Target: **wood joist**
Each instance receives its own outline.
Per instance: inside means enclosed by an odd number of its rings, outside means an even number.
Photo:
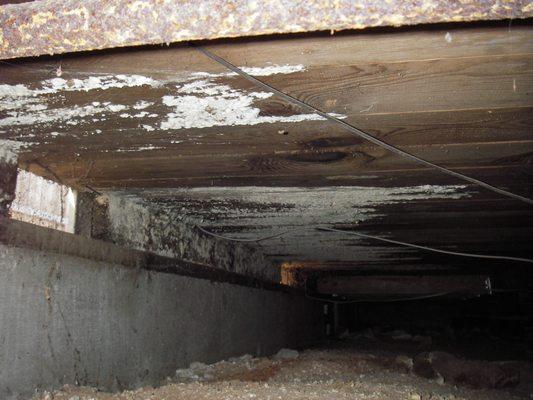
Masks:
[[[269,197],[262,201],[228,194],[226,207],[244,208],[249,202],[257,204],[254,214],[245,219],[231,214],[218,214],[212,208],[213,194],[207,190],[200,199],[180,189],[220,187],[229,189],[243,187],[308,188],[309,197],[319,188],[358,187],[394,188],[461,185],[459,181],[402,159],[264,93],[242,78],[232,75],[191,47],[177,47],[115,51],[20,62],[1,66],[2,83],[42,91],[43,81],[55,79],[60,64],[63,89],[38,95],[48,108],[34,111],[33,116],[55,116],[44,122],[5,124],[0,127],[0,138],[28,142],[19,160],[22,167],[80,188],[121,191],[139,196],[163,207],[179,209],[189,204],[186,214],[217,232],[247,238],[299,225],[289,221],[270,220]],[[334,113],[358,127],[413,154],[525,196],[532,196],[533,59],[532,30],[527,22],[522,25],[462,28],[413,29],[386,33],[367,33],[255,40],[208,44],[209,50],[259,76],[264,81],[327,112]],[[349,218],[324,221],[345,228],[356,228],[417,243],[467,251],[529,256],[533,214],[529,207],[467,184],[462,196],[418,198],[372,204],[374,217],[350,222]],[[420,255],[404,249],[311,230],[261,245],[272,258],[351,268],[367,265],[435,265],[450,262],[442,256]],[[120,76],[139,75],[158,84],[129,85]],[[54,114],[53,109],[62,115],[89,105],[85,113],[63,118]],[[338,211],[348,203],[326,204],[320,212]],[[90,77],[100,77],[100,87],[84,90]],[[183,110],[188,103],[200,105],[189,115]],[[5,118],[18,118],[3,111]],[[312,227],[311,219],[300,222]],[[108,105],[124,106],[114,111]]]

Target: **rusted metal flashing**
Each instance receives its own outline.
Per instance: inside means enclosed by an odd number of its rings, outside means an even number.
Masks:
[[[177,2],[169,0],[71,0],[64,1],[43,0],[33,2],[0,6],[0,58],[4,59],[148,44],[158,44],[196,40],[329,30],[333,32],[348,29],[357,29],[369,27],[410,25],[431,23],[525,18],[533,16],[533,6],[530,2],[517,0],[464,0],[459,2],[443,0],[392,0],[375,2],[371,0],[341,0],[337,1],[309,0],[302,2],[277,0],[263,1],[233,0],[182,0]]]

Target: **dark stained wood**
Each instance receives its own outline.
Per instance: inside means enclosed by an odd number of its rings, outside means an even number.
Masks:
[[[163,85],[46,94],[50,109],[81,106],[97,101],[131,106],[141,99],[155,103],[146,109],[157,117],[136,119],[120,117],[120,112],[106,114],[106,120],[76,119],[76,125],[57,123],[0,127],[0,139],[32,141],[20,157],[20,167],[84,190],[114,191],[141,197],[162,210],[178,212],[213,231],[242,238],[258,237],[285,229],[307,229],[258,244],[270,258],[315,269],[450,269],[457,270],[505,267],[509,264],[459,259],[349,236],[315,231],[316,217],[331,225],[428,246],[470,252],[532,257],[533,217],[531,207],[467,184],[468,197],[421,198],[371,205],[372,217],[355,223],[345,203],[333,204],[325,200],[316,207],[316,215],[290,214],[292,203],[284,198],[253,200],[230,190],[246,187],[250,195],[263,187],[305,189],[301,195],[312,198],[320,189],[341,190],[345,187],[412,188],[422,185],[463,185],[461,181],[403,159],[351,135],[327,121],[281,122],[168,130],[156,129],[172,110],[162,104],[162,96],[176,94],[177,83],[198,71],[217,75],[210,82],[227,86],[244,95],[259,90],[241,77],[221,75],[228,71],[189,47],[176,46],[168,48],[126,50],[62,57],[61,62],[64,79],[121,74],[138,74],[161,81]],[[420,157],[525,196],[533,197],[533,54],[532,29],[528,24],[516,27],[420,29],[399,32],[259,40],[209,44],[208,48],[236,65],[252,67],[303,65],[300,72],[259,77],[272,85],[328,112],[340,113],[349,123]],[[60,61],[59,57],[0,66],[0,83],[33,86],[54,76]],[[303,112],[273,97],[252,101],[260,116],[292,116]],[[207,188],[227,187],[227,198],[217,200]],[[181,188],[205,190],[203,198]],[[341,210],[347,212],[341,220],[330,216]],[[152,132],[141,128],[141,123],[156,127]],[[243,215],[233,214],[227,210],[240,210]],[[9,115],[0,109],[0,118]]]
[[[384,295],[430,295],[439,293],[458,296],[471,295],[478,295],[490,293],[490,277],[486,276],[470,275],[458,275],[454,276],[403,276],[339,277],[326,277],[318,279],[316,283],[316,291],[323,294],[332,294],[354,296],[379,294]]]
[[[392,171],[403,171],[403,175],[421,167],[380,148],[356,146],[345,146],[326,150],[280,151],[274,154],[258,152],[249,154],[222,154],[213,158],[213,154],[189,156],[176,153],[169,149],[152,154],[136,153],[101,153],[90,161],[77,160],[72,156],[70,161],[60,153],[56,155],[48,155],[45,162],[53,171],[67,182],[75,183],[80,176],[82,181],[100,189],[127,187],[155,187],[168,186],[171,181],[195,180],[201,184],[213,180],[220,180],[235,178],[256,177],[258,185],[270,177],[277,177],[279,182],[287,179],[291,182],[297,182],[298,177],[315,176],[330,177],[352,175],[370,175],[381,172]],[[516,142],[458,144],[427,146],[402,146],[403,149],[426,159],[460,170],[467,168],[474,171],[489,168],[512,167],[523,167],[527,172],[533,156],[533,141],[518,141]],[[32,164],[31,157],[24,160]]]
[[[533,49],[525,38],[532,29],[522,25],[509,33],[507,29],[462,29],[451,32],[452,43],[443,39],[448,31],[416,32],[252,42],[211,47],[238,65],[257,65],[303,63],[307,69],[293,74],[268,76],[261,79],[327,111],[348,115],[347,121],[385,140],[432,161],[455,167],[523,165],[530,162],[532,117]],[[121,117],[117,113],[109,115],[106,121],[90,121],[76,125],[47,125],[37,130],[32,126],[16,126],[0,132],[1,137],[18,140],[30,136],[33,144],[21,159],[29,163],[35,159],[55,170],[62,179],[71,183],[87,178],[91,185],[103,188],[142,185],[166,185],[185,180],[201,181],[201,176],[213,180],[241,177],[249,179],[256,175],[259,184],[266,175],[339,176],[362,170],[376,171],[408,168],[407,163],[350,135],[328,122],[281,123],[148,132],[139,128],[140,121]],[[62,62],[63,78],[81,78],[96,74],[136,73],[171,82],[195,71],[222,73],[224,69],[208,60],[192,48],[172,48],[69,57]],[[142,87],[101,91],[70,92],[48,99],[58,107],[86,104],[96,100],[132,104],[141,99],[157,103],[149,111],[159,116],[141,121],[157,127],[166,113],[159,100],[174,85],[170,83],[162,88]],[[56,61],[2,67],[2,82],[29,84],[54,76]],[[257,102],[261,115],[290,115],[301,112],[273,97]],[[219,77],[215,81],[245,92],[258,90],[239,77]],[[239,58],[239,49],[246,55]],[[50,132],[62,133],[51,137]]]

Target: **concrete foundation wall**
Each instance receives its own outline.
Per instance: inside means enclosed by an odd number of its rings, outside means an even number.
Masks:
[[[138,270],[74,257],[0,245],[0,399],[29,398],[35,389],[53,389],[65,384],[93,385],[106,390],[137,387],[146,384],[156,384],[163,378],[173,374],[176,368],[184,367],[193,361],[212,362],[240,354],[269,355],[284,347],[300,347],[320,339],[322,334],[321,308],[303,297],[280,292],[262,290],[175,275]]]

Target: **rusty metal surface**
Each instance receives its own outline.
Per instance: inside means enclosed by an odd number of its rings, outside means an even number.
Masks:
[[[179,1],[163,0],[73,0],[61,1],[44,0],[26,3],[0,6],[0,58],[3,59],[147,44],[159,44],[193,40],[329,30],[334,31],[381,26],[395,26],[458,21],[494,20],[513,18],[524,18],[533,16],[533,4],[524,0],[465,0],[459,1],[437,0],[389,0],[383,1],[361,0],[344,0],[330,1],[318,0],[296,1],[280,0],[258,1],[234,0],[183,0]]]

